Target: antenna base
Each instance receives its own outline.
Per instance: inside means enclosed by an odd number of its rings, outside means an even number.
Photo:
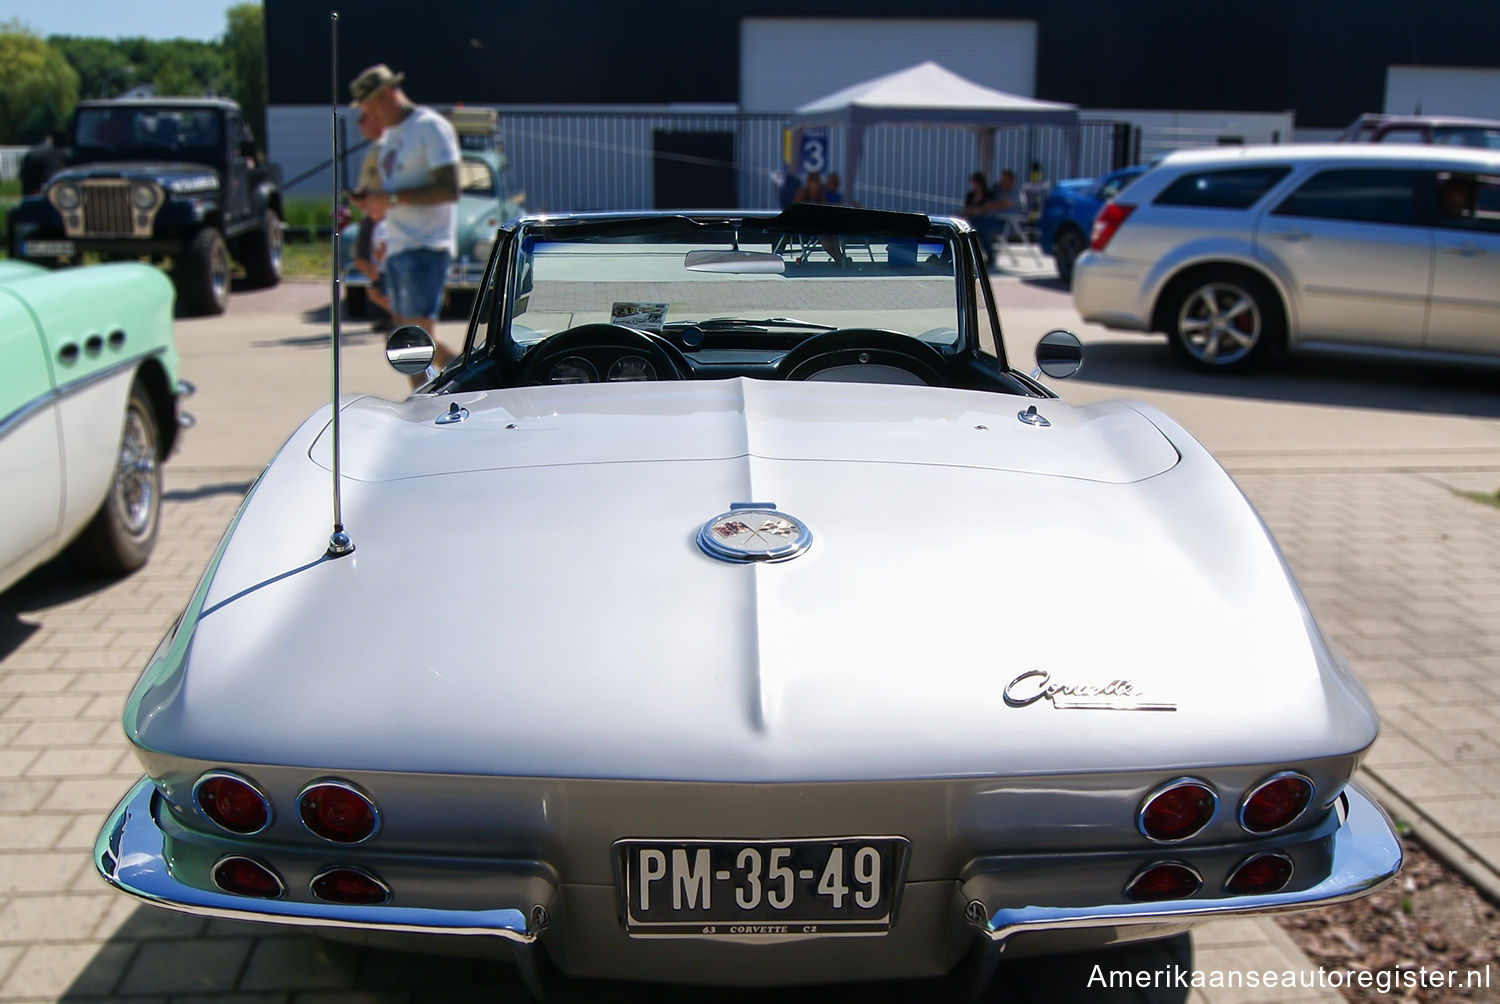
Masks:
[[[325,555],[330,558],[337,558],[350,554],[355,551],[355,546],[348,534],[340,528],[331,535]]]

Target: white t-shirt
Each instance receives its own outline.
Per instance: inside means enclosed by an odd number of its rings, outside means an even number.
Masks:
[[[386,130],[379,145],[379,167],[382,189],[387,192],[420,186],[429,182],[435,169],[460,163],[461,156],[455,131],[445,117],[419,104],[400,124]],[[388,256],[412,249],[446,250],[455,255],[456,202],[448,202],[432,205],[414,205],[403,201],[389,208],[385,218]]]

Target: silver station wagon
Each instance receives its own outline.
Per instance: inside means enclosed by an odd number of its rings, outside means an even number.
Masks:
[[[1137,181],[1122,198],[1105,206],[1096,220],[1089,250],[1076,262],[1074,299],[1082,318],[1111,328],[1166,333],[1173,348],[1192,364],[1209,369],[1237,368],[1265,360],[1284,348],[1312,348],[1424,354],[1455,361],[1495,360],[1500,348],[1500,151],[1411,145],[1316,145],[1308,144],[1178,152]]]

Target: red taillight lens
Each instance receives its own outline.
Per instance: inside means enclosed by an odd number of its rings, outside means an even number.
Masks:
[[[320,874],[312,880],[310,887],[314,896],[324,901],[343,904],[368,905],[379,905],[389,900],[389,890],[379,879],[359,869],[344,867],[331,869]]]
[[[1141,832],[1153,840],[1162,841],[1176,841],[1188,838],[1200,831],[1214,815],[1217,799],[1213,791],[1203,783],[1185,779],[1165,786],[1149,797],[1140,811],[1138,822]]]
[[[270,823],[270,807],[268,801],[255,786],[242,778],[224,773],[210,773],[200,778],[194,789],[194,798],[201,811],[211,820],[228,831],[242,835],[251,835],[264,829]]]
[[[1274,893],[1285,887],[1291,878],[1294,869],[1292,861],[1285,854],[1268,853],[1255,856],[1245,861],[1235,869],[1225,883],[1225,890],[1236,895]]]
[[[1265,833],[1280,829],[1291,824],[1312,801],[1313,783],[1304,775],[1289,773],[1269,778],[1251,791],[1243,803],[1239,819],[1244,828],[1255,833]]]
[[[1140,901],[1156,901],[1182,898],[1193,895],[1201,886],[1201,879],[1193,869],[1183,864],[1174,862],[1164,862],[1149,866],[1137,874],[1126,886],[1125,893],[1128,898]]]
[[[230,856],[222,859],[215,865],[212,874],[213,881],[220,889],[233,894],[269,899],[279,898],[283,895],[284,885],[278,875],[267,866],[247,857]]]
[[[341,843],[355,843],[365,840],[374,833],[378,820],[374,804],[363,794],[344,782],[320,782],[305,789],[299,800],[299,814],[305,826],[313,833],[328,840]]]
[[[1104,251],[1109,242],[1123,223],[1134,210],[1135,205],[1111,201],[1103,206],[1094,220],[1089,249],[1096,251]]]

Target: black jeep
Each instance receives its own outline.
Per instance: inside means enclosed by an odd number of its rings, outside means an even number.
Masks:
[[[109,258],[170,259],[180,307],[187,314],[216,314],[225,311],[230,288],[231,257],[241,265],[250,286],[274,286],[281,276],[282,206],[278,169],[262,162],[238,104],[225,99],[151,98],[80,102],[74,117],[68,168],[52,177],[41,194],[24,199],[12,212],[9,230],[12,256],[50,265],[79,261],[86,252]]]

